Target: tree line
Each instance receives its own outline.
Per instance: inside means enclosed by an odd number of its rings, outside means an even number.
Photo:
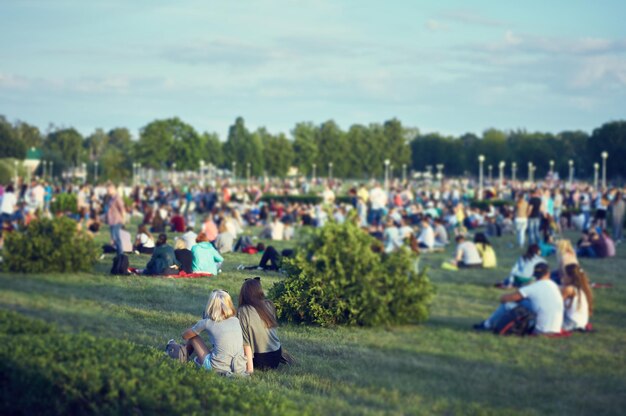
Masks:
[[[133,163],[141,163],[142,167],[178,171],[197,170],[202,163],[226,169],[235,168],[237,177],[245,175],[248,167],[252,176],[266,175],[284,178],[292,166],[302,175],[325,177],[331,172],[333,177],[361,179],[380,178],[384,175],[384,160],[388,158],[391,174],[396,177],[415,171],[435,170],[436,164],[442,164],[445,175],[478,175],[478,155],[485,155],[484,172],[492,165],[494,178],[498,173],[498,165],[504,161],[506,176],[510,177],[512,162],[517,163],[517,178],[528,175],[528,161],[535,165],[535,178],[544,176],[550,170],[550,161],[554,161],[554,170],[567,177],[570,159],[574,164],[576,177],[592,177],[594,163],[601,163],[601,152],[608,151],[607,177],[626,177],[626,165],[620,162],[626,152],[626,121],[608,122],[588,133],[583,131],[564,131],[558,134],[520,130],[505,131],[487,128],[480,136],[470,133],[459,136],[445,136],[438,133],[421,133],[419,129],[405,126],[397,119],[367,125],[355,124],[344,130],[332,120],[317,124],[306,122],[297,123],[288,136],[283,133],[272,133],[263,127],[251,131],[240,116],[230,127],[226,140],[222,141],[216,133],[200,132],[178,118],[153,120],[141,129],[136,140],[127,128],[120,127],[106,131],[99,128],[85,138],[73,127],[51,127],[43,134],[37,127],[22,121],[10,122],[0,115],[0,158],[24,158],[28,148],[41,148],[43,159],[52,163],[54,176],[58,176],[67,169],[85,164],[90,175],[96,162],[101,179],[121,180],[132,176]]]

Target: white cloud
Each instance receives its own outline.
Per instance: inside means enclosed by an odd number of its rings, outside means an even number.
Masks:
[[[443,31],[448,30],[449,26],[446,24],[442,22],[435,20],[431,19],[426,22],[426,28],[430,30],[431,31]]]
[[[510,30],[509,30],[505,32],[505,43],[508,45],[518,45],[522,43],[523,41],[521,37],[514,35],[512,31]]]

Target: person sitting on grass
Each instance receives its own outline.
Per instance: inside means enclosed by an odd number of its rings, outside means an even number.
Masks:
[[[572,264],[578,265],[579,264],[576,252],[573,247],[570,240],[562,239],[557,242],[556,247],[557,270],[553,271],[551,278],[556,282],[554,283],[560,284],[566,273],[565,271],[565,267]]]
[[[138,225],[138,232],[136,237],[134,246],[134,250],[136,254],[151,254],[154,252],[155,244],[152,234],[147,230],[147,226],[144,224]]]
[[[277,332],[278,324],[275,307],[271,301],[266,299],[261,286],[260,276],[253,279],[246,279],[243,284],[239,293],[238,316],[241,326],[243,337],[244,352],[247,358],[247,372],[252,373],[254,369],[260,369],[277,368],[281,362],[282,352],[281,344]]]
[[[174,250],[171,246],[167,244],[167,235],[163,233],[159,234],[153,254],[143,273],[147,275],[170,275],[177,274],[180,264],[176,259]]]
[[[246,357],[244,353],[244,343],[240,321],[236,316],[237,312],[229,294],[223,290],[213,290],[210,296],[201,320],[182,334],[183,339],[187,342],[183,345],[177,344],[173,339],[169,341],[165,351],[173,358],[177,358],[184,362],[188,361],[188,357],[195,353],[194,363],[207,370],[211,370],[221,375],[227,376],[236,375],[247,375],[247,368],[253,369],[252,357]],[[201,336],[203,331],[207,332],[211,347],[210,351]]]
[[[193,272],[193,255],[191,251],[186,246],[186,241],[182,238],[176,238],[175,242],[174,251],[176,259],[180,265],[179,270],[183,271],[189,274]]]
[[[289,258],[294,256],[295,252],[291,249],[284,249],[279,253],[273,246],[269,246],[264,249],[262,257],[258,265],[256,266],[245,266],[241,263],[237,268],[237,270],[253,270],[274,271],[278,271],[281,267],[283,258]]]
[[[536,264],[545,263],[545,260],[540,255],[540,247],[536,244],[531,244],[523,255],[518,258],[509,275],[503,282],[495,284],[497,287],[506,288],[519,287],[529,283],[534,279],[533,275]]]
[[[191,250],[193,257],[192,267],[194,273],[208,273],[213,275],[217,275],[219,267],[224,260],[224,259],[210,242],[208,237],[204,232],[200,232],[195,240],[197,244],[193,246]]]
[[[565,274],[562,280],[563,284],[561,290],[564,301],[565,312],[564,316],[563,329],[566,331],[579,330],[585,330],[589,322],[589,318],[592,314],[593,297],[588,279],[582,268],[577,264],[569,264],[565,269]]]
[[[420,225],[421,230],[418,239],[419,247],[430,250],[434,248],[435,244],[435,234],[433,229],[430,224],[430,218],[426,215],[422,217]]]
[[[497,268],[497,260],[495,252],[491,244],[487,238],[484,233],[477,233],[474,238],[474,242],[481,258],[482,258],[482,268]]]
[[[577,253],[578,257],[601,258],[607,257],[608,253],[608,248],[606,242],[598,233],[595,229],[591,228],[587,232],[583,232],[583,236],[579,241],[577,245],[578,246]]]
[[[460,235],[455,238],[457,246],[454,260],[452,262],[453,265],[459,268],[481,268],[483,263],[476,245],[471,241],[466,241],[464,236]]]
[[[478,324],[474,325],[474,329],[479,330],[490,330],[495,327],[502,318],[504,318],[507,312],[518,306],[523,306],[536,314],[535,333],[541,334],[560,333],[563,325],[564,309],[564,305],[563,298],[558,286],[550,279],[550,270],[547,263],[543,262],[535,266],[533,274],[537,281],[527,286],[520,288],[513,293],[503,295],[500,300],[501,304],[489,318]]]

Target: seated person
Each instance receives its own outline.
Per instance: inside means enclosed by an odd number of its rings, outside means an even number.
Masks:
[[[283,249],[280,254],[273,246],[267,246],[263,252],[263,255],[258,265],[256,266],[245,266],[241,264],[236,268],[239,270],[255,270],[275,271],[279,270],[282,265],[283,258],[288,258],[293,257],[295,253],[294,250],[288,249]]]
[[[185,231],[185,221],[184,217],[180,214],[179,210],[176,210],[170,220],[171,231],[181,233]]]
[[[155,247],[155,243],[152,234],[147,230],[147,226],[144,224],[138,225],[138,233],[135,240],[134,249],[137,254],[152,254]]]
[[[474,238],[474,242],[481,258],[482,258],[482,268],[497,268],[497,260],[495,252],[489,241],[484,233],[477,233]]]
[[[119,231],[122,244],[122,251],[125,253],[129,253],[133,252],[133,246],[131,238],[131,234],[123,227]],[[103,253],[116,253],[117,251],[115,247],[115,244],[112,240],[110,243],[103,246]]]
[[[213,245],[209,241],[208,237],[204,232],[200,232],[196,240],[197,244],[193,246],[191,250],[193,255],[192,267],[194,273],[208,273],[213,275],[217,275],[219,266],[224,260],[222,256],[217,251]]]
[[[420,234],[418,238],[419,247],[422,248],[430,249],[434,248],[435,244],[435,234],[430,224],[429,217],[427,216],[423,216],[421,222],[421,230]]]
[[[564,316],[563,329],[567,331],[576,330],[585,330],[589,322],[589,318],[592,314],[593,297],[587,276],[579,265],[575,264],[571,264],[565,267],[565,274],[562,279],[562,285],[561,290],[564,301],[565,312]]]
[[[434,219],[435,226],[434,230],[435,242],[434,247],[445,247],[449,242],[448,233],[445,226],[444,227],[443,221],[439,218]]]
[[[215,244],[216,249],[222,254],[234,251],[233,250],[234,240],[235,236],[233,234],[228,228],[225,221],[222,221],[218,228],[219,233],[217,238]]]
[[[607,245],[605,240],[599,236],[595,229],[591,228],[586,232],[583,232],[583,236],[576,246],[578,246],[577,253],[578,257],[601,258],[607,257],[608,253]]]
[[[180,264],[176,259],[174,250],[171,246],[167,244],[167,235],[162,233],[158,237],[154,251],[151,258],[146,267],[143,273],[147,275],[168,275],[177,274]]]
[[[455,240],[457,244],[455,258],[453,263],[456,267],[463,268],[482,268],[483,261],[475,244],[471,241],[466,241],[463,235],[458,235]]]
[[[495,327],[498,323],[506,314],[506,312],[518,306],[523,306],[536,314],[535,333],[543,334],[550,333],[560,333],[563,325],[564,309],[564,305],[563,298],[558,286],[550,279],[550,270],[548,264],[544,262],[536,265],[533,274],[537,281],[527,286],[520,288],[514,293],[506,294],[501,297],[501,304],[491,316],[486,320],[473,326],[475,330],[489,330]]]
[[[388,219],[386,225],[385,229],[383,233],[383,240],[386,253],[390,253],[399,249],[403,246],[403,240],[401,234],[400,235],[399,223],[395,223],[390,219]]]
[[[179,269],[189,274],[193,272],[192,261],[193,263],[193,256],[191,250],[187,249],[185,241],[181,238],[177,238],[175,244],[175,249],[174,251],[176,259],[180,263]]]
[[[196,243],[197,234],[195,233],[191,227],[187,227],[185,232],[181,237],[185,243],[185,247],[190,250]]]
[[[540,255],[540,247],[536,244],[531,244],[524,255],[520,256],[513,267],[510,274],[503,282],[495,285],[501,287],[519,287],[529,283],[534,279],[533,275],[536,264],[545,263],[545,260]]]

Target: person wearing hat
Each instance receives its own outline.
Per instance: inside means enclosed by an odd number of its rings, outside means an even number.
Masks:
[[[550,269],[547,263],[543,262],[536,265],[533,274],[536,279],[534,283],[523,287],[512,293],[503,295],[500,300],[501,304],[491,316],[486,320],[473,326],[475,330],[491,330],[499,320],[510,310],[517,306],[523,306],[532,311],[536,314],[535,332],[540,334],[553,333],[560,333],[563,324],[564,308],[563,298],[559,288],[556,283],[550,279]]]

